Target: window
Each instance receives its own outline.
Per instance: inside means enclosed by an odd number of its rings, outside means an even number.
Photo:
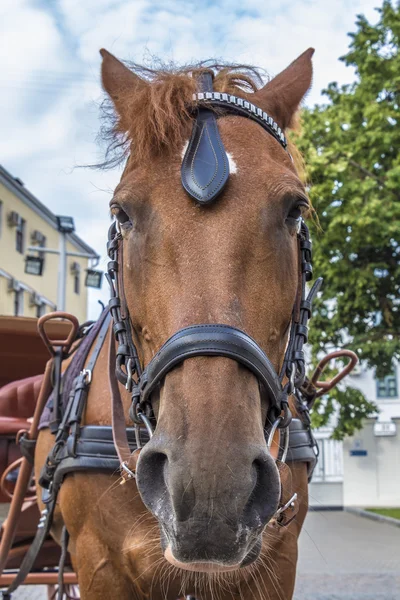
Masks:
[[[14,316],[19,316],[23,315],[23,300],[24,302],[23,290],[15,290],[14,293]]]
[[[43,303],[39,303],[36,308],[36,317],[39,318],[45,314],[46,312],[46,305]]]
[[[317,439],[319,450],[319,458],[313,476],[313,482],[339,482],[343,481],[343,447],[342,442],[326,438],[319,438]]]
[[[19,253],[23,254],[24,252],[25,238],[25,229],[26,221],[19,216],[18,218],[18,222],[16,226],[16,249]]]
[[[44,248],[46,247],[46,236],[43,235],[40,231],[36,230],[34,230],[31,234],[31,244],[32,246],[36,246]],[[43,272],[45,265],[45,261],[46,253],[43,251],[39,250],[37,254],[38,257],[42,259],[42,272]]]
[[[74,293],[76,294],[80,294],[80,279],[81,267],[79,263],[74,261],[71,265],[71,267],[70,271],[73,276],[74,280]]]
[[[75,294],[80,294],[80,274],[79,272],[75,272],[74,275],[74,290]]]
[[[43,267],[44,269],[44,264],[46,253],[41,251],[39,251],[38,254],[39,257],[43,259]],[[43,234],[41,243],[39,245],[44,248],[46,247],[46,241],[47,241],[45,236]]]
[[[394,372],[382,379],[377,379],[377,398],[398,398],[397,381],[397,377],[395,372]]]

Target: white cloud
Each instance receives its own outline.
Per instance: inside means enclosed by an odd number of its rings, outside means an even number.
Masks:
[[[212,2],[179,0],[57,0],[49,3],[36,0],[3,0],[0,4],[0,59],[2,64],[0,104],[1,133],[0,144],[0,162],[15,175],[21,177],[29,189],[55,212],[73,214],[80,235],[99,252],[103,252],[108,224],[107,207],[111,192],[120,176],[120,172],[105,173],[73,168],[78,164],[91,164],[99,159],[99,150],[94,141],[99,126],[96,102],[101,94],[99,79],[99,47],[105,47],[120,57],[139,62],[152,54],[182,63],[213,57],[239,62],[247,62],[266,68],[271,75],[276,74],[308,47],[315,46],[313,88],[308,104],[321,100],[320,91],[331,81],[350,82],[355,74],[337,59],[346,52],[349,41],[346,32],[354,30],[355,15],[361,12],[373,20],[376,0],[297,0],[275,3],[263,0],[221,0]],[[92,302],[93,312],[97,314],[97,306]]]

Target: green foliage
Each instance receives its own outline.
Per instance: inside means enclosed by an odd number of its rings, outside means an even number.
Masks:
[[[315,272],[324,277],[323,296],[316,303],[310,337],[314,356],[333,347],[350,347],[381,377],[390,372],[393,358],[400,359],[400,140],[399,106],[400,100],[400,6],[385,1],[379,10],[379,22],[373,26],[362,16],[357,17],[355,33],[350,34],[351,40],[349,52],[340,59],[355,70],[356,81],[351,85],[330,84],[324,92],[328,99],[326,104],[304,111],[303,132],[297,143],[305,158],[311,198],[322,228],[312,227]],[[340,403],[339,423],[334,435],[341,437],[360,427],[362,418],[371,414],[373,408],[357,390],[335,391],[329,399],[320,404],[313,418],[315,424],[323,424],[332,410],[333,398]]]
[[[367,511],[386,516],[400,520],[400,508],[366,508]]]
[[[317,400],[313,408],[311,415],[312,426],[316,428],[321,427],[328,424],[330,418],[338,409],[338,421],[332,435],[332,439],[341,440],[346,436],[351,436],[358,430],[362,428],[364,419],[372,414],[376,412],[376,406],[365,398],[361,391],[354,388],[348,387],[344,389],[337,387],[322,398]]]

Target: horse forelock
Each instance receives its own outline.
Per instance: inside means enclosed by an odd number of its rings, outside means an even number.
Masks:
[[[102,124],[100,137],[106,144],[106,159],[98,166],[102,168],[111,168],[125,161],[129,155],[131,163],[139,164],[163,153],[170,154],[181,151],[188,139],[193,122],[193,95],[197,90],[197,78],[203,71],[212,71],[214,75],[213,87],[216,92],[229,93],[251,101],[252,94],[261,88],[268,78],[264,71],[249,65],[220,63],[207,61],[179,68],[173,64],[163,65],[158,68],[148,68],[135,63],[128,64],[130,70],[142,80],[144,84],[134,91],[127,88],[119,98],[119,102],[123,109],[117,112],[113,103],[108,96],[102,103]],[[289,140],[289,148],[299,175],[302,179],[304,175],[303,161],[301,155],[293,141]],[[294,118],[292,129],[299,130],[300,118]]]

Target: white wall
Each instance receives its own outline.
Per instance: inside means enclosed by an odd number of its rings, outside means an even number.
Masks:
[[[312,482],[309,486],[309,506],[318,509],[326,507],[343,507],[343,482],[324,482]]]
[[[378,437],[374,435],[374,426],[376,419],[367,419],[363,429],[351,438],[346,438],[343,444],[343,466],[344,470],[343,489],[343,504],[347,506],[368,507],[400,507],[400,418],[394,418],[397,430],[396,436]],[[351,456],[351,450],[367,450],[367,456]]]

